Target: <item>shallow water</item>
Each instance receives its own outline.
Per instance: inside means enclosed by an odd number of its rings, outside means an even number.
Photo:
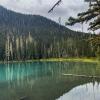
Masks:
[[[21,98],[25,98],[25,100],[100,100],[100,83],[99,85],[100,79],[98,78],[79,77],[77,76],[65,76],[62,74],[72,74],[79,75],[96,76],[100,76],[100,64],[92,63],[71,62],[34,62],[32,63],[18,63],[4,64],[0,64],[0,100],[20,100]]]

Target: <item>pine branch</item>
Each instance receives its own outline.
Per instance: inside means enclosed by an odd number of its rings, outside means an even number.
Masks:
[[[66,25],[73,25],[77,23],[81,23],[90,21],[89,24],[90,22],[89,27],[88,29],[91,30],[96,30],[100,29],[100,8],[99,3],[100,5],[100,0],[96,0],[92,5],[91,9],[90,7],[86,12],[79,13],[77,17],[77,18],[70,17],[68,20],[68,22],[66,22]],[[95,20],[92,20],[93,19]]]
[[[49,13],[51,13],[57,5],[59,5],[62,1],[63,0],[59,0],[48,12]]]

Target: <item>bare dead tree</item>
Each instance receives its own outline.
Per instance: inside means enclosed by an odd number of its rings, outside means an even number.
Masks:
[[[61,0],[57,1],[57,3],[47,12],[50,13],[54,10],[55,7],[59,5],[62,1],[63,0]]]

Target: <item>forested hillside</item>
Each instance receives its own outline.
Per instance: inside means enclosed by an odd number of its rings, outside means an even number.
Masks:
[[[52,58],[59,57],[88,57],[95,56],[95,53],[93,53],[92,43],[91,46],[86,40],[94,35],[80,32],[76,32],[69,29],[56,23],[57,22],[51,21],[51,20],[41,16],[37,15],[27,15],[14,12],[6,9],[1,6],[0,7],[0,60],[21,60],[41,58],[49,58],[54,57]]]

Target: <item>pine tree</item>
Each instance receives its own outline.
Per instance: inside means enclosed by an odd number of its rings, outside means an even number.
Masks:
[[[97,47],[96,55],[99,61],[100,59],[100,46]]]
[[[16,39],[16,53],[17,55],[16,56],[19,61],[20,57],[20,40],[18,36]]]
[[[73,25],[77,23],[82,23],[90,21],[89,22],[89,28],[87,29],[95,31],[96,30],[100,29],[100,0],[95,0],[94,2],[90,2],[89,9],[85,12],[79,13],[77,17],[77,18],[70,17],[68,20],[68,22],[66,22],[66,25]]]
[[[9,61],[10,59],[10,52],[11,48],[10,43],[10,37],[11,36],[7,35],[7,39],[5,43],[5,50],[6,60]]]

